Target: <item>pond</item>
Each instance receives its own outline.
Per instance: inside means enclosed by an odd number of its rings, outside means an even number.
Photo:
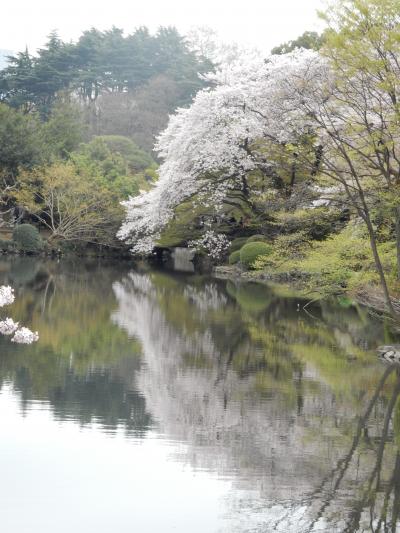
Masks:
[[[395,531],[400,525],[400,380],[397,368],[383,365],[375,356],[378,345],[399,342],[388,323],[370,316],[366,310],[344,299],[316,302],[304,309],[305,301],[281,287],[219,280],[194,274],[178,274],[84,260],[43,262],[28,257],[0,261],[0,283],[12,284],[18,297],[7,313],[40,333],[40,342],[29,346],[14,345],[5,337],[0,338],[0,511],[3,530],[9,533],[126,533],[228,533],[342,531]]]

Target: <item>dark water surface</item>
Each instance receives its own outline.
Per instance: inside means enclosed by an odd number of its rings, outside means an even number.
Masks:
[[[3,311],[40,333],[40,342],[31,346],[16,346],[0,337],[0,529],[6,533],[227,533],[343,531],[400,531],[400,414],[398,370],[379,363],[375,351],[379,344],[398,342],[388,325],[345,300],[316,303],[303,310],[304,301],[280,288],[230,282],[193,275],[175,275],[164,272],[129,270],[129,266],[108,265],[95,262],[43,262],[22,258],[0,262],[0,283],[11,283],[17,294],[16,304]]]

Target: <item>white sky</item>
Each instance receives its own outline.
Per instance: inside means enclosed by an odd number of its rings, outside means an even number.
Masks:
[[[234,41],[269,51],[272,47],[297,36],[307,30],[319,30],[321,26],[315,11],[323,7],[324,0],[132,0],[114,0],[108,1],[94,0],[15,0],[11,2],[3,2],[0,18],[0,48],[16,51],[21,50],[27,45],[32,53],[43,44],[51,30],[56,29],[64,40],[76,40],[83,31],[92,27],[104,30],[114,25],[123,29],[130,34],[137,26],[146,25],[153,31],[159,26],[175,25],[181,33],[185,33],[193,26],[209,26],[218,32],[222,40],[229,42]]]

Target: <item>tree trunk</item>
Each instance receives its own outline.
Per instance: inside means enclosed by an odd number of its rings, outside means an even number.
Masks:
[[[368,230],[371,248],[372,249],[375,265],[378,272],[383,292],[386,305],[387,308],[392,317],[399,317],[395,311],[391,300],[387,283],[382,264],[377,247],[375,232],[371,221],[367,213],[365,220]]]
[[[400,280],[400,206],[395,207],[395,223],[396,245],[397,267],[397,279]]]
[[[291,178],[289,186],[287,190],[287,197],[289,197],[292,195],[294,187],[296,180],[297,165],[296,161],[294,161],[291,166]]]

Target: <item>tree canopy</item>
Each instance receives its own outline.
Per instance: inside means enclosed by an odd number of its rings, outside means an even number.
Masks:
[[[319,50],[323,45],[325,41],[325,33],[319,34],[314,31],[306,31],[296,39],[288,41],[276,47],[271,50],[271,54],[275,55],[279,55],[288,53],[292,52],[297,48],[301,48],[315,50]]]
[[[93,28],[84,32],[76,43],[62,41],[55,31],[50,35],[46,44],[33,55],[26,50],[8,58],[8,66],[0,72],[0,101],[8,103],[12,107],[23,108],[26,112],[36,108],[42,113],[49,113],[51,107],[60,91],[73,91],[85,102],[95,102],[101,94],[132,92],[143,86],[153,78],[164,74],[184,87],[184,92],[181,96],[181,103],[191,97],[203,85],[197,74],[208,71],[211,66],[209,62],[189,50],[183,37],[173,27],[161,27],[155,35],[151,35],[146,27],[139,28],[132,34],[124,36],[122,29],[114,27],[103,32]]]
[[[157,148],[162,161],[159,180],[153,189],[125,203],[127,217],[119,233],[138,252],[149,251],[157,242],[166,226],[175,218],[178,206],[189,200],[198,205],[212,206],[215,213],[222,213],[227,205],[246,206],[258,217],[260,201],[264,197],[263,213],[281,198],[287,210],[293,209],[295,198],[298,207],[310,208],[332,204],[351,211],[365,226],[388,309],[394,314],[379,248],[380,234],[376,227],[396,228],[397,270],[400,276],[400,211],[398,207],[398,193],[400,180],[398,148],[400,137],[398,104],[399,100],[400,54],[398,35],[400,0],[339,0],[326,13],[328,28],[324,35],[324,46],[298,47],[301,41],[266,59],[255,54],[241,57],[232,65],[223,65],[208,78],[214,89],[200,91],[189,108],[177,111],[158,140]],[[284,172],[289,176],[289,187],[285,181]],[[298,189],[300,175],[304,186]]]

